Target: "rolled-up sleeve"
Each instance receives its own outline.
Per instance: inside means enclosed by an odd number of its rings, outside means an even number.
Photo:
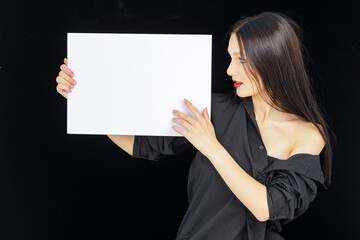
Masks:
[[[316,196],[317,192],[317,186],[316,182],[312,179],[303,175],[297,173],[293,171],[285,170],[278,170],[274,172],[273,171],[271,181],[267,185],[267,196],[269,211],[269,220],[286,219],[292,220],[302,214],[308,209],[310,202],[314,200]]]
[[[140,136],[135,136],[133,149],[133,153],[132,158],[139,158],[151,160],[155,160],[156,161],[168,155],[176,155],[182,153],[188,149],[192,146],[190,142],[184,137],[160,136],[142,136],[138,135]]]

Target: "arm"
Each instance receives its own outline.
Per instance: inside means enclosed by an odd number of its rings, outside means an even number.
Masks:
[[[292,201],[292,203],[297,201],[301,198],[299,205],[303,205],[299,212],[304,211],[307,207],[309,200],[307,194],[316,195],[316,186],[314,182],[307,178],[301,178],[293,173],[288,173],[278,172],[268,187],[262,184],[244,171],[220,143],[207,156],[230,189],[237,197],[252,213],[259,221],[264,221],[271,220],[275,217],[270,216],[270,209],[273,216],[275,211],[284,206]],[[309,153],[315,155],[319,155],[325,144],[325,142],[318,131],[311,131],[304,140],[298,142],[290,155],[294,155],[297,153]],[[299,192],[294,195],[293,192]],[[291,215],[290,211],[287,212]]]
[[[263,222],[269,220],[269,214],[267,198],[267,187],[256,180],[244,171],[236,162],[221,144],[209,156],[207,156],[230,189],[236,196],[252,213],[259,221]]]
[[[205,108],[202,115],[189,101],[184,100],[185,104],[192,112],[196,118],[196,119],[175,109],[174,113],[182,119],[173,118],[175,119],[173,121],[183,126],[187,131],[176,126],[172,126],[174,130],[181,134],[193,144],[203,155],[207,157],[214,166],[224,181],[237,198],[248,208],[259,221],[266,221],[269,217],[269,213],[267,201],[267,190],[265,186],[257,181],[249,175],[241,168],[227,151],[216,138],[215,129],[211,122],[209,115]]]
[[[168,155],[176,155],[181,153],[185,151],[192,146],[186,139],[182,137],[160,136],[121,135],[107,135],[114,143],[134,158],[139,158],[151,160],[157,160],[164,157]]]
[[[192,112],[196,118],[196,119],[177,110],[173,112],[182,119],[174,119],[173,121],[181,125],[189,131],[187,131],[173,125],[173,129],[187,138],[203,155],[207,157],[214,166],[224,181],[237,198],[248,208],[259,221],[265,221],[269,218],[269,214],[267,200],[267,190],[265,186],[257,181],[249,175],[241,168],[227,151],[216,138],[215,129],[211,122],[209,115],[205,108],[202,115],[189,101],[184,100],[185,104]]]
[[[224,181],[237,198],[238,198],[259,221],[264,221],[276,219],[276,213],[271,208],[275,206],[277,210],[282,208],[289,203],[288,199],[294,199],[291,203],[298,203],[298,205],[303,205],[302,212],[306,207],[307,203],[304,204],[301,197],[299,200],[298,194],[293,191],[297,188],[296,184],[289,183],[289,187],[285,189],[285,193],[277,191],[275,195],[272,193],[288,182],[288,179],[282,179],[272,186],[268,187],[257,181],[243,170],[216,138],[214,127],[206,110],[203,111],[203,116],[190,102],[185,100],[184,102],[194,115],[196,119],[179,111],[173,111],[180,119],[174,118],[173,121],[183,126],[186,130],[173,125],[173,129],[185,137],[192,144],[205,156],[210,160]],[[290,155],[294,154],[297,151],[318,155],[324,146],[322,142],[315,142],[317,147],[312,146],[309,150],[308,139],[313,139],[313,137],[306,137],[303,144],[297,144],[296,149]],[[302,196],[308,195],[306,184],[303,183],[305,191],[301,191]],[[281,204],[269,202],[280,198]],[[299,181],[304,182],[301,176]],[[289,193],[289,198],[287,198],[286,193]],[[309,192],[315,193],[315,187],[314,190]],[[312,197],[307,199],[314,199]]]
[[[132,156],[133,154],[133,149],[135,136],[133,135],[107,135],[114,143],[130,155]]]

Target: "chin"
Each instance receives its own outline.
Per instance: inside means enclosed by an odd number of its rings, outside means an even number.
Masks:
[[[237,89],[236,92],[237,96],[243,98],[252,96],[254,94],[246,93],[247,92],[244,93],[243,91],[239,91],[239,89]]]

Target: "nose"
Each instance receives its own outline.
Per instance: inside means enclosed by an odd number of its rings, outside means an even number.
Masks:
[[[231,61],[227,69],[227,71],[226,71],[229,76],[233,76],[237,75],[237,73],[236,69],[232,63],[232,61]]]

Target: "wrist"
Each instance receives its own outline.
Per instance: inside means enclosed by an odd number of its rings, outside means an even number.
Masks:
[[[211,161],[212,161],[217,158],[217,156],[221,155],[221,154],[224,149],[224,147],[219,143],[221,142],[216,142],[209,150],[207,154],[205,156]]]

